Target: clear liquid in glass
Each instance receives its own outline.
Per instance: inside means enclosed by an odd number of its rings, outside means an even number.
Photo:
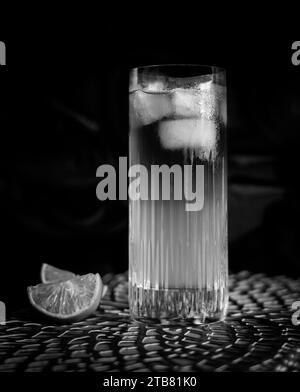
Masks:
[[[227,186],[225,139],[224,99],[225,87],[210,85],[209,89],[177,89],[165,92],[146,92],[139,90],[130,93],[130,126],[129,147],[130,153],[129,166],[139,164],[145,166],[150,174],[152,165],[180,165],[184,174],[184,165],[192,165],[192,181],[196,182],[196,165],[203,165],[204,185],[204,207],[197,211],[186,211],[186,200],[161,200],[131,200],[129,210],[129,297],[131,313],[134,317],[141,319],[191,320],[200,323],[223,319],[226,313],[227,299]],[[171,175],[171,190],[174,191],[174,179]],[[151,189],[151,183],[149,179],[149,196]],[[183,178],[183,188],[187,184]]]

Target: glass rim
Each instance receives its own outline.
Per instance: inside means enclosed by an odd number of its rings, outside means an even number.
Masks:
[[[169,91],[175,88],[181,88],[187,86],[183,88],[191,88],[197,84],[201,80],[207,79],[206,82],[210,79],[214,80],[215,83],[226,85],[226,70],[220,67],[208,65],[192,64],[160,64],[156,65],[149,65],[132,68],[129,71],[129,93],[139,90],[146,92],[150,92],[148,88],[151,81],[155,83],[161,83],[159,90],[161,92]]]
[[[182,67],[199,68],[210,68],[211,70],[215,70],[210,74],[226,73],[226,69],[223,67],[218,66],[214,65],[205,64],[187,63],[166,63],[162,64],[155,64],[143,65],[135,67],[129,69],[130,72],[134,72],[138,71],[149,70],[157,68],[157,69],[162,68],[160,69],[167,68],[178,68]]]

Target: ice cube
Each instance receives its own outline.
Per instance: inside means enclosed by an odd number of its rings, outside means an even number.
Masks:
[[[199,98],[199,94],[197,91],[189,89],[190,90],[179,88],[172,90],[170,95],[171,99],[171,103],[173,107],[173,113],[175,117],[198,117],[200,113]]]
[[[140,121],[142,125],[148,125],[163,118],[171,115],[173,110],[170,98],[168,94],[160,93],[153,94],[140,91],[136,91],[132,96],[132,105],[135,113],[137,117]]]
[[[149,82],[146,88],[146,91],[149,92],[157,92],[155,93],[163,92],[165,88],[165,83],[162,81],[157,80],[157,81],[150,83]]]
[[[199,149],[203,151],[206,158],[208,158],[210,152],[215,150],[216,146],[217,128],[215,123],[211,120],[203,118],[191,118],[185,119],[164,120],[159,123],[159,135],[162,146],[166,149],[174,150],[187,148],[194,149]]]

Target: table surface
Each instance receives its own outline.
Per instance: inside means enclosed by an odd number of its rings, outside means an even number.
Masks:
[[[63,325],[55,325],[40,320],[30,308],[22,310],[9,319],[5,325],[0,325],[0,371],[24,371],[28,372],[51,371],[109,371],[113,370],[128,371],[300,371],[300,325],[292,325],[292,303],[300,300],[300,279],[294,280],[283,276],[269,277],[263,274],[254,274],[244,271],[230,276],[230,299],[228,315],[225,321],[201,326],[179,325],[175,326],[153,325],[138,323],[130,318],[129,314],[127,296],[128,291],[127,274],[107,275],[103,278],[109,288],[98,310],[92,317],[76,323]]]

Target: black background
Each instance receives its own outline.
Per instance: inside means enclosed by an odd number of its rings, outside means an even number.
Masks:
[[[175,23],[146,25],[142,20],[102,27],[81,34],[82,26],[78,25],[75,34],[66,28],[63,34],[54,34],[55,26],[46,34],[37,29],[30,33],[25,29],[12,37],[5,35],[0,37],[7,44],[7,65],[0,67],[0,204],[1,256],[0,299],[6,302],[8,311],[26,303],[26,286],[38,283],[41,262],[45,262],[80,273],[90,272],[121,272],[127,270],[127,204],[123,202],[101,202],[96,199],[96,169],[100,164],[117,162],[118,157],[127,155],[128,124],[127,115],[127,74],[129,68],[140,65],[167,63],[190,63],[218,65],[226,68],[228,93],[229,223],[229,262],[231,271],[248,270],[298,277],[300,272],[298,177],[300,137],[300,68],[291,64],[292,43],[299,38],[295,35],[286,36],[279,28],[258,30],[254,19],[250,27],[220,26],[215,22],[204,26],[200,19],[182,25]]]

